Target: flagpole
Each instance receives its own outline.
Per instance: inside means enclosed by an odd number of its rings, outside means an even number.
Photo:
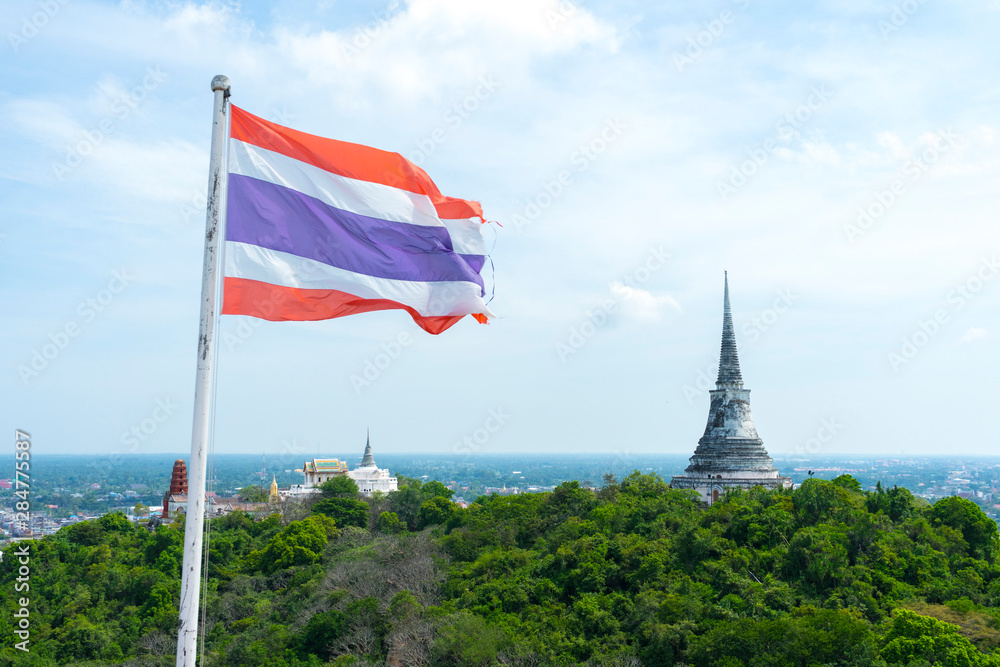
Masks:
[[[215,311],[220,222],[226,176],[223,163],[226,135],[230,82],[227,77],[220,75],[213,78],[211,86],[215,96],[209,172],[205,243],[194,411],[184,542],[176,667],[195,667],[197,658],[197,639],[205,502],[207,455],[211,410],[211,392]]]

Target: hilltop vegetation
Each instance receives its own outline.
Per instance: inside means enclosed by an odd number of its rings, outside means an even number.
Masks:
[[[549,493],[482,497],[464,510],[453,504],[444,485],[403,479],[400,491],[365,501],[346,485],[326,487],[324,497],[256,522],[239,513],[212,521],[207,600],[206,665],[272,666],[373,665],[686,665],[694,667],[891,666],[1000,667],[1000,571],[997,526],[974,503],[954,496],[930,505],[898,487],[865,493],[852,477],[806,481],[798,490],[733,492],[708,509],[689,492],[671,490],[659,476],[635,473],[619,481],[609,476],[597,493],[568,481]],[[148,531],[117,514],[70,527],[32,545],[31,561],[31,655],[13,650],[14,567],[7,558],[1,566],[0,662],[22,665],[173,665],[183,522]]]

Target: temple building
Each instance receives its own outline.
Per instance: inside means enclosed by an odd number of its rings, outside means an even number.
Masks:
[[[282,501],[276,480],[276,475],[273,475],[272,483],[270,487],[268,503],[271,504],[276,504]]]
[[[385,493],[398,490],[397,478],[390,475],[389,469],[379,469],[374,462],[369,435],[361,464],[347,474],[355,481],[362,495],[370,496],[377,491]]]
[[[188,490],[188,482],[185,462],[181,459],[177,459],[174,464],[172,472],[170,485],[168,491],[164,494],[163,501],[163,506],[161,518],[166,520],[170,515],[172,497],[183,497],[185,506],[186,506],[186,497]]]
[[[729,298],[727,274],[725,281],[723,327],[719,371],[715,390],[710,391],[710,407],[706,429],[683,475],[672,477],[672,488],[693,489],[697,491],[710,506],[729,488],[749,489],[758,486],[770,489],[789,488],[793,485],[790,477],[780,477],[756,430],[749,402],[750,390],[743,387]]]
[[[177,459],[174,464],[171,477],[170,487],[164,495],[161,520],[171,519],[187,512],[188,502],[188,482],[186,464],[182,459]],[[205,515],[210,518],[224,515],[236,511],[254,512],[261,511],[267,506],[260,503],[245,503],[238,497],[221,497],[212,492],[206,492],[205,499]],[[272,496],[276,488],[276,483],[272,483]]]
[[[353,470],[349,470],[346,462],[335,459],[313,459],[304,463],[302,468],[295,470],[304,474],[303,485],[292,485],[285,494],[289,496],[301,496],[319,492],[318,486],[325,482],[338,476],[347,476],[354,480],[361,494],[370,497],[375,491],[388,492],[398,490],[397,478],[391,475],[388,469],[379,469],[374,462],[369,435],[361,464]]]
[[[313,459],[310,461],[305,461],[302,468],[295,471],[303,473],[304,479],[302,487],[307,488],[317,487],[321,484],[334,478],[335,477],[347,474],[347,463],[338,459]]]

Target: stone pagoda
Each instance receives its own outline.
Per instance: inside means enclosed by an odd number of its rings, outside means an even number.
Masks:
[[[672,488],[693,489],[697,491],[710,506],[729,488],[749,489],[758,485],[770,489],[791,488],[791,478],[780,476],[756,431],[749,402],[750,390],[743,388],[729,298],[727,274],[725,281],[723,329],[719,371],[715,390],[710,391],[711,401],[706,429],[683,475],[672,477]]]
[[[181,459],[177,459],[174,464],[172,472],[170,486],[163,499],[163,507],[161,515],[162,519],[168,519],[170,502],[173,496],[184,496],[186,501],[186,496],[188,492],[188,481],[185,461]]]
[[[359,467],[362,468],[376,468],[370,443],[370,431],[367,438],[367,439],[362,461]]]

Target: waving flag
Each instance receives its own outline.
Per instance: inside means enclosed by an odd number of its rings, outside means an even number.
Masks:
[[[398,154],[311,135],[274,124],[233,106],[231,112],[223,301],[222,313],[247,315],[273,321],[329,319],[368,311],[405,309],[419,326],[432,334],[441,333],[469,313],[482,323],[492,316],[483,299],[485,292],[481,272],[487,257],[482,232],[485,220],[479,203],[443,196],[424,171]]]

